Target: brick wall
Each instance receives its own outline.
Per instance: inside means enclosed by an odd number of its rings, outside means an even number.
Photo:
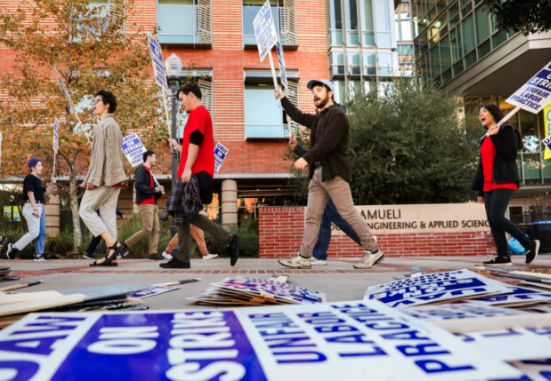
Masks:
[[[377,234],[377,242],[385,255],[394,257],[401,256],[429,256],[433,255],[444,256],[489,255],[495,253],[495,246],[489,231],[487,232],[436,233],[399,234]],[[305,207],[265,207],[259,209],[260,258],[273,258],[286,257],[299,251],[304,229],[304,219]],[[328,253],[329,257],[356,258],[362,256],[362,248],[345,235],[333,234]]]

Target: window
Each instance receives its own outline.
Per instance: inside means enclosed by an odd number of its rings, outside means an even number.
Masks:
[[[107,0],[90,0],[88,7],[88,14],[72,15],[76,22],[76,27],[71,42],[79,42],[86,41],[89,37],[94,38],[100,33],[105,31],[108,26],[108,21],[106,21],[107,11]],[[85,18],[90,18],[91,25],[84,25],[83,22]],[[96,29],[99,25],[103,30],[101,31]]]
[[[335,75],[344,75],[344,54],[345,53],[336,51],[331,53],[332,70],[332,74]]]
[[[359,46],[358,27],[358,13],[356,0],[344,0],[345,8],[346,25],[347,35],[347,45],[352,46]]]
[[[490,29],[488,12],[482,7],[478,7],[476,11],[476,28],[477,40],[478,44],[480,44],[487,40],[490,36]]]
[[[409,12],[410,11],[408,2],[402,2],[396,10],[395,22],[396,28],[396,40],[404,40],[408,41],[413,39],[411,31],[411,21],[410,17]]]
[[[390,17],[389,0],[375,0],[376,32],[376,39],[377,47],[382,48],[388,48],[392,47],[391,28],[390,21]]]
[[[360,54],[357,52],[351,52],[349,53],[348,54],[348,74],[353,75],[360,75]]]
[[[194,0],[158,0],[157,18],[157,22],[160,29],[158,37],[160,43],[195,43],[195,13]]]
[[[330,30],[331,38],[331,45],[336,45],[340,46],[344,45],[343,35],[342,28],[343,30],[342,21],[342,16],[340,0],[330,0],[330,24],[331,32]]]
[[[367,76],[377,75],[376,74],[376,57],[375,53],[364,53],[363,58],[364,70],[363,74]]]
[[[362,17],[362,46],[375,46],[374,24],[373,7],[372,0],[360,0],[360,10]]]
[[[256,40],[254,30],[253,22],[258,12],[261,8],[264,5],[265,1],[259,0],[245,0],[243,3],[243,35],[245,45],[256,45]],[[279,13],[278,9],[277,2],[272,0],[270,3],[275,26],[279,35]]]
[[[334,90],[335,88],[334,94],[335,100],[337,103],[341,103],[345,102],[346,98],[345,80],[333,80]]]
[[[393,58],[391,53],[379,53],[378,56],[378,75],[385,76],[392,76],[393,74]]]

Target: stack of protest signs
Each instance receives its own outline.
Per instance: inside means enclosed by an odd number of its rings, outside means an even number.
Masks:
[[[326,294],[286,283],[273,279],[264,279],[240,277],[235,278],[227,278],[219,282],[214,283],[201,295],[189,298],[198,304],[207,305],[234,306],[257,306],[266,305],[312,303],[321,303],[326,302]]]

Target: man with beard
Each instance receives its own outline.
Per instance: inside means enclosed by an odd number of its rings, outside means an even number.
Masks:
[[[383,260],[384,256],[378,247],[367,225],[354,206],[349,183],[351,176],[349,153],[349,123],[343,109],[333,101],[333,84],[326,80],[310,80],[306,86],[313,92],[314,105],[319,111],[317,115],[304,113],[297,109],[281,91],[273,91],[276,99],[280,98],[282,107],[293,120],[311,130],[311,149],[294,163],[295,168],[302,170],[308,166],[310,179],[305,226],[305,230],[299,254],[291,259],[279,260],[280,265],[292,268],[310,268],[313,248],[316,242],[324,210],[329,199],[332,200],[338,212],[346,222],[350,224],[361,240],[361,244],[364,249],[364,256],[361,262],[353,264],[356,269],[369,269]]]

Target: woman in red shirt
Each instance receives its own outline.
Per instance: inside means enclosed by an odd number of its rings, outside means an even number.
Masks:
[[[503,118],[503,113],[495,104],[487,104],[480,108],[479,117],[481,123],[487,131],[486,135],[481,139],[480,158],[477,174],[472,189],[479,191],[478,202],[484,203],[488,220],[497,250],[497,257],[483,264],[493,266],[508,266],[512,265],[507,246],[506,233],[517,239],[526,250],[526,263],[528,264],[534,261],[538,254],[540,245],[539,241],[530,239],[511,221],[505,217],[508,205],[514,193],[519,187],[519,179],[516,161],[518,150],[522,148],[522,138],[519,131],[507,122],[500,126],[496,123]]]

